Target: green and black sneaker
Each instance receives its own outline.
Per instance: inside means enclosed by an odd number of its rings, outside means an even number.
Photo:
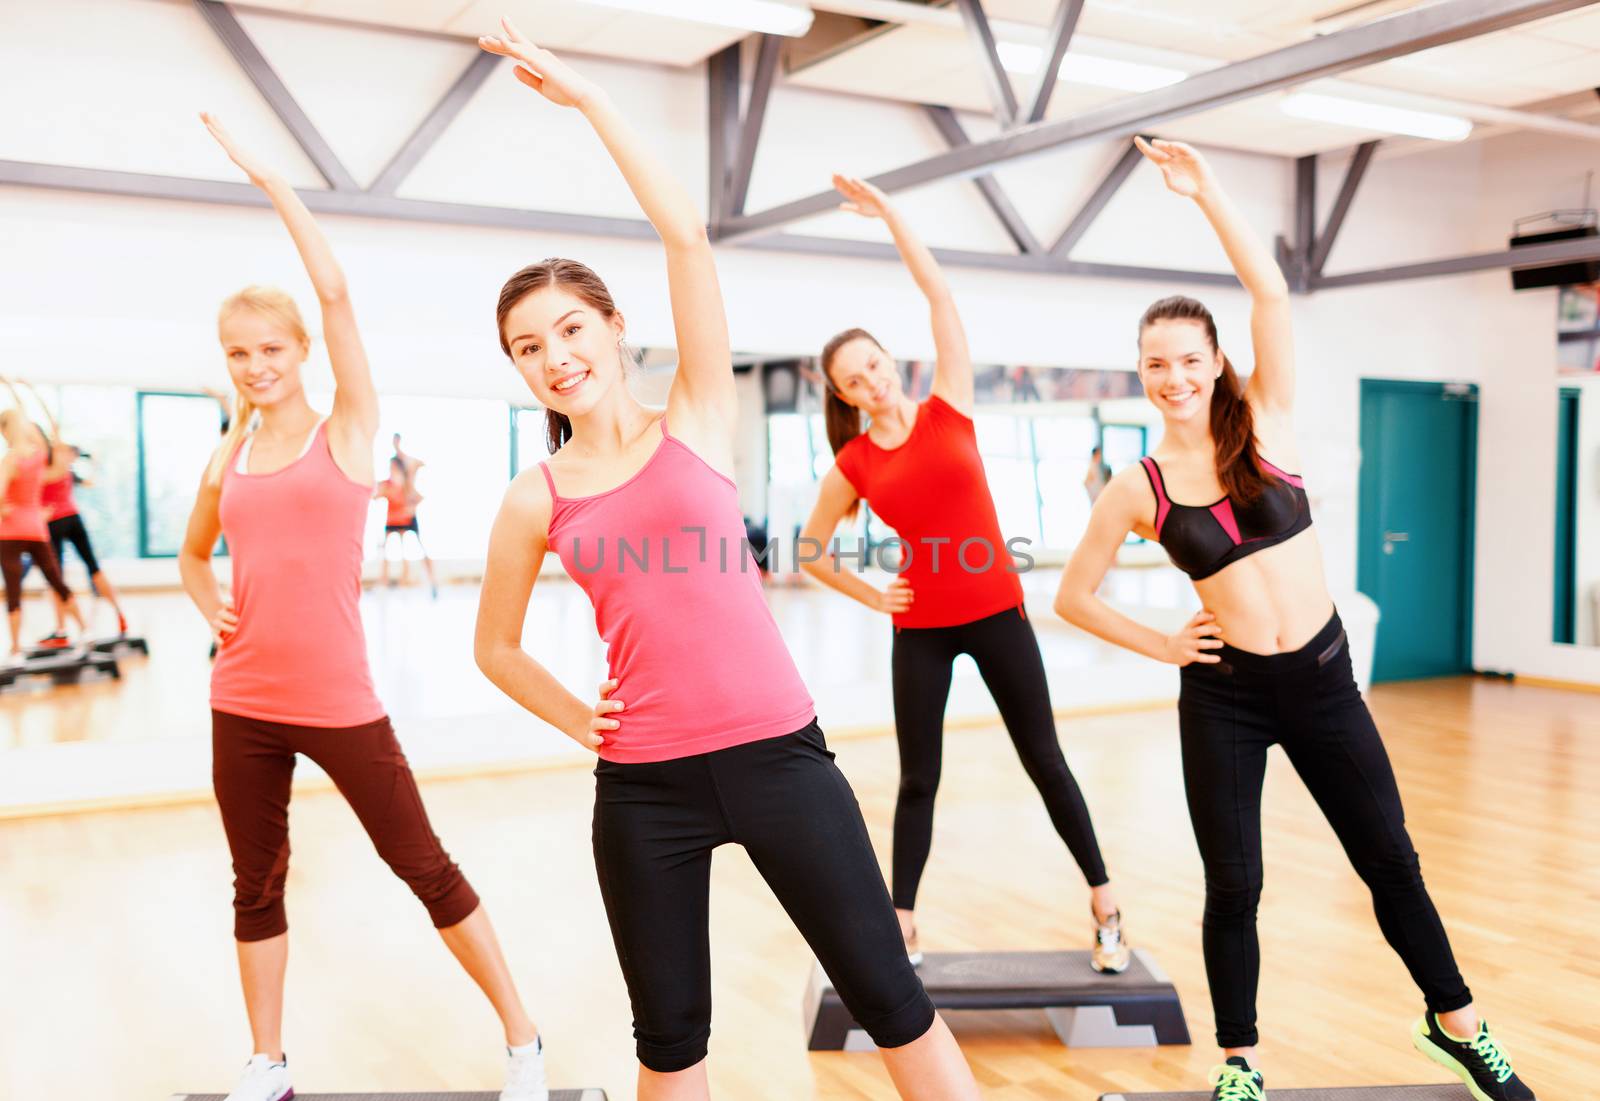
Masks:
[[[1211,1068],[1210,1081],[1214,1088],[1210,1101],[1266,1101],[1263,1075],[1252,1069],[1242,1056],[1228,1057],[1224,1064]]]
[[[1430,1010],[1423,1015],[1412,1028],[1413,1045],[1422,1053],[1459,1077],[1477,1101],[1535,1101],[1535,1095],[1515,1074],[1507,1055],[1491,1035],[1487,1023],[1481,1020],[1477,1034],[1472,1040],[1460,1040],[1447,1033],[1440,1024],[1436,1014]]]

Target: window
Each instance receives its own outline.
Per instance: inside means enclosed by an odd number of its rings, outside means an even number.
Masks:
[[[1004,539],[1024,538],[1036,549],[1041,543],[1041,521],[1032,418],[1012,413],[985,413],[980,410],[975,417],[976,435]]]
[[[1041,502],[1043,541],[1045,547],[1060,550],[1075,548],[1087,526],[1091,504],[1085,481],[1099,426],[1091,416],[1052,415],[1034,418],[1032,422],[1037,458],[1035,468]]]
[[[215,400],[202,395],[143,391],[137,393],[138,552],[141,557],[173,557],[180,549],[200,478],[219,441],[219,408]]]
[[[511,440],[511,463],[510,476],[513,478],[522,471],[548,458],[546,417],[544,408],[512,406],[510,410]]]

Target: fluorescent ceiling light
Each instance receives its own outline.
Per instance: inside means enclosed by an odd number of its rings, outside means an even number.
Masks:
[[[812,25],[813,16],[809,7],[786,3],[781,0],[663,0],[586,0],[590,5],[726,27],[746,31],[792,36],[803,36]]]
[[[1189,74],[1178,69],[1089,56],[1068,52],[1057,73],[1058,80],[1136,92],[1142,92],[1169,85],[1185,79]],[[1044,59],[1042,47],[1022,43],[998,42],[997,51],[1003,68],[1010,72],[1035,74]]]
[[[1339,97],[1307,93],[1296,93],[1286,96],[1279,105],[1283,112],[1294,117],[1363,129],[1400,134],[1441,141],[1461,141],[1472,131],[1472,121],[1459,116],[1405,109]]]

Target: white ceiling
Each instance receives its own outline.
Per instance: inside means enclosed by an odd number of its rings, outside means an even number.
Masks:
[[[510,14],[530,37],[553,48],[675,66],[695,65],[743,34],[687,20],[626,13],[576,0],[248,0],[249,6],[461,36],[493,31],[501,13]],[[1340,81],[1500,107],[1519,107],[1600,85],[1600,3],[1584,9],[1344,74]],[[1350,0],[1087,0],[1075,36],[1073,52],[1177,64],[1192,71],[1246,58],[1312,37],[1314,20],[1353,5]],[[972,45],[960,28],[917,24],[889,27],[781,79],[797,86],[982,112],[991,110]],[[1281,92],[1179,120],[1161,128],[1170,136],[1232,148],[1291,156],[1342,148],[1382,134],[1288,117],[1278,109]],[[1065,117],[1130,94],[1062,81],[1054,93],[1048,117]],[[984,0],[991,19],[1000,24],[1031,24],[1042,29],[1052,17],[1057,0]],[[1012,74],[1019,98],[1029,92],[1029,78]]]

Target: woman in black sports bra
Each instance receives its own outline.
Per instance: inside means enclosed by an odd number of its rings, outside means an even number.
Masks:
[[[1355,682],[1343,629],[1329,597],[1303,483],[1292,423],[1294,376],[1289,293],[1285,279],[1195,150],[1181,143],[1135,139],[1141,151],[1161,169],[1169,189],[1196,202],[1216,232],[1252,302],[1251,330],[1256,367],[1244,385],[1219,347],[1214,320],[1204,305],[1186,297],[1163,298],[1147,310],[1139,326],[1139,373],[1147,398],[1163,413],[1164,434],[1155,454],[1114,476],[1095,504],[1088,527],[1063,576],[1054,606],[1065,619],[1103,639],[1181,667],[1180,730],[1186,796],[1206,875],[1203,947],[1223,1064],[1212,1071],[1213,1101],[1262,1101],[1266,1091],[1254,1061],[1259,954],[1255,914],[1262,886],[1260,799],[1268,747],[1280,742],[1370,890],[1380,928],[1424,995],[1427,1010],[1411,1030],[1415,1047],[1462,1078],[1477,1101],[1532,1101],[1478,1014],[1422,878],[1387,754]],[[1095,595],[1128,532],[1157,540],[1193,582],[1204,609],[1168,637],[1111,609]]]

